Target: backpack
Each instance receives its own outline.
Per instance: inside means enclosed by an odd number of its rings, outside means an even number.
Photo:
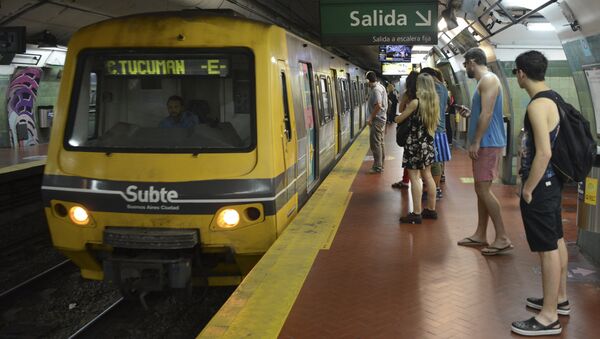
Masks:
[[[552,155],[550,161],[555,171],[563,182],[573,181],[578,182],[584,181],[586,177],[590,172],[596,156],[597,148],[596,142],[592,135],[589,122],[585,119],[581,113],[570,104],[564,101],[562,97],[554,91],[550,90],[537,93],[532,99],[532,101],[537,98],[547,98],[553,100],[556,104],[560,115],[559,130],[555,143],[552,149]]]

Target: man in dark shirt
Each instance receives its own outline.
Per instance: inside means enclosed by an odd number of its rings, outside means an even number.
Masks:
[[[562,183],[549,162],[552,155],[552,147],[559,130],[559,114],[557,104],[552,100],[544,97],[534,98],[539,93],[551,91],[544,80],[548,63],[543,54],[537,51],[528,51],[519,55],[516,60],[516,67],[513,71],[520,87],[525,89],[533,100],[528,104],[525,116],[525,130],[522,142],[520,175],[523,183],[520,204],[522,217],[529,246],[532,252],[538,252],[541,261],[543,298],[526,298],[526,305],[532,308],[541,310],[539,314],[527,320],[512,322],[512,332],[528,336],[560,334],[562,329],[557,315],[569,315],[570,307],[566,293],[566,286],[568,255],[563,236],[561,210]]]

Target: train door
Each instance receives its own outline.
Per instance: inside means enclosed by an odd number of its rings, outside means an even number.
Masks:
[[[282,139],[284,170],[284,188],[288,188],[288,185],[293,182],[296,177],[294,166],[296,158],[295,136],[292,127],[295,123],[291,120],[293,116],[290,105],[292,101],[290,88],[291,89],[290,83],[287,74],[288,74],[286,65],[284,61],[280,60],[278,62],[280,75],[283,110],[283,121],[281,121]],[[295,189],[286,189],[286,202],[292,197],[295,192]]]
[[[301,62],[299,65],[300,73],[300,85],[302,96],[302,103],[305,125],[307,136],[306,165],[307,187],[307,191],[310,192],[316,187],[317,180],[319,176],[318,165],[318,135],[315,123],[316,119],[317,119],[315,109],[315,98],[313,93],[316,93],[316,89],[313,89],[313,74],[311,65],[306,63]]]
[[[332,101],[333,102],[334,120],[335,150],[336,149],[335,153],[337,158],[341,153],[342,148],[341,127],[341,118],[340,93],[339,86],[340,88],[339,80],[337,77],[337,72],[335,69],[331,69],[330,72],[332,81],[328,81],[333,83],[332,89],[330,87],[330,92],[334,97]]]

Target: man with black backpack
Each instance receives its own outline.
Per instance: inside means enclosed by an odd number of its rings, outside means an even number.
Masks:
[[[538,315],[527,320],[512,322],[512,331],[519,334],[529,336],[561,334],[562,328],[557,315],[569,315],[570,307],[566,293],[566,284],[568,255],[563,236],[561,212],[561,200],[563,183],[551,162],[558,135],[563,132],[559,105],[563,100],[547,86],[544,80],[548,62],[542,53],[535,51],[528,51],[519,55],[516,60],[516,66],[513,71],[521,88],[525,89],[532,99],[528,105],[524,120],[524,133],[522,141],[522,155],[520,173],[523,183],[520,204],[522,217],[529,246],[532,252],[538,252],[541,261],[543,298],[527,297],[526,306],[540,310]]]

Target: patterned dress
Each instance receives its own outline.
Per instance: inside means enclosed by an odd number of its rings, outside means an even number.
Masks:
[[[434,161],[435,156],[434,143],[434,138],[428,133],[426,128],[423,123],[418,106],[417,109],[409,118],[409,134],[404,148],[403,161],[403,167],[408,169],[419,170],[431,165]]]

